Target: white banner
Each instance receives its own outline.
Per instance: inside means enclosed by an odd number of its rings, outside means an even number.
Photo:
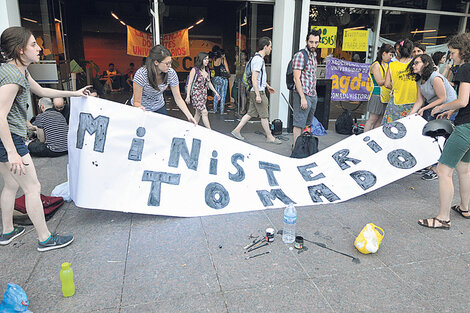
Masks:
[[[270,152],[200,126],[196,127],[185,121],[97,98],[73,98],[69,134],[69,181],[71,196],[77,206],[86,208],[184,217],[212,215],[282,207],[292,202],[299,206],[305,206],[345,201],[379,188],[436,162],[440,154],[439,147],[431,138],[422,136],[422,129],[426,121],[418,116],[411,116],[360,135],[350,137],[308,158],[302,159],[293,159]]]

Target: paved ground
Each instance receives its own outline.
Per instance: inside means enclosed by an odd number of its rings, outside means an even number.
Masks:
[[[15,282],[24,288],[29,298],[31,311],[37,312],[105,312],[109,313],[154,312],[470,312],[470,222],[452,213],[452,229],[448,231],[425,229],[416,224],[418,218],[435,216],[437,209],[437,181],[425,182],[417,175],[412,175],[385,187],[344,203],[299,208],[297,230],[306,238],[360,258],[360,264],[353,263],[349,258],[309,243],[304,244],[309,249],[300,253],[283,244],[278,234],[270,246],[256,251],[269,253],[246,261],[242,248],[251,241],[250,234],[261,235],[268,226],[281,230],[283,211],[279,209],[197,218],[179,218],[110,212],[78,208],[72,203],[65,204],[48,224],[51,230],[61,233],[73,232],[76,237],[75,242],[67,248],[43,253],[36,252],[36,232],[30,226],[26,234],[8,246],[0,248],[0,294],[4,293],[7,282]],[[44,195],[49,194],[56,185],[65,181],[67,156],[55,159],[34,159]],[[385,237],[378,254],[362,255],[352,246],[355,238],[367,222],[373,222],[385,229]],[[289,156],[291,143],[288,139],[280,146],[264,144],[264,137],[255,132],[261,130],[258,122],[246,126],[243,132],[249,142]],[[59,276],[60,264],[67,261],[72,263],[77,294],[70,298],[62,298]],[[210,116],[214,129],[227,134],[235,125],[233,114]],[[334,127],[330,127],[329,134],[320,138],[320,149],[329,146],[345,137],[334,133]]]

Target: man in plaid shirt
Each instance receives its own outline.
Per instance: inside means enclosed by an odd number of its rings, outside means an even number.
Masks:
[[[317,60],[315,51],[319,43],[321,31],[319,30],[315,30],[308,33],[306,40],[306,49],[309,58],[305,60],[304,52],[300,51],[295,54],[292,61],[293,77],[295,85],[293,101],[293,146],[305,127],[312,124],[317,103],[316,80]]]

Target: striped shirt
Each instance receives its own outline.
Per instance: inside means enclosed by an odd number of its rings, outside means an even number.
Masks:
[[[67,139],[68,130],[68,126],[66,120],[62,114],[56,111],[51,107],[44,112],[36,116],[36,120],[32,124],[44,130],[45,139],[45,143],[48,149],[54,152],[64,152],[68,150]]]
[[[176,71],[170,67],[168,74],[168,80],[166,84],[162,84],[158,85],[160,91],[153,88],[150,84],[148,80],[148,76],[146,67],[140,67],[136,72],[134,76],[133,82],[136,83],[143,88],[141,103],[142,107],[143,105],[147,111],[156,111],[163,107],[165,103],[163,96],[163,92],[170,84],[170,87],[174,87],[179,85],[179,80]],[[131,100],[131,103],[134,104],[134,95]]]
[[[306,48],[305,49],[309,56],[304,70],[305,57],[302,51],[297,52],[293,57],[292,66],[292,70],[300,70],[301,72],[300,78],[302,86],[303,92],[305,95],[312,96],[316,96],[316,75],[317,65],[316,52],[312,53]]]
[[[9,84],[16,84],[20,86],[20,88],[14,100],[7,118],[10,132],[26,139],[27,135],[26,118],[27,120],[27,109],[30,93],[30,85],[28,79],[29,73],[26,69],[26,76],[13,64],[5,64],[0,67],[0,87]]]

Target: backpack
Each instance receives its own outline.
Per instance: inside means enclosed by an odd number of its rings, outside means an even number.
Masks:
[[[318,152],[318,138],[314,136],[309,132],[304,132],[296,140],[294,148],[290,157],[293,158],[305,158],[310,156]]]
[[[352,135],[353,127],[354,122],[353,121],[352,115],[350,110],[344,110],[342,114],[338,117],[336,121],[335,126],[336,133],[346,135]]]
[[[273,136],[277,136],[282,135],[282,121],[280,119],[276,119],[272,121],[271,126],[271,132]]]
[[[245,70],[243,74],[242,82],[244,86],[248,89],[250,89],[253,87],[252,80],[252,74],[251,63],[254,57],[258,55],[260,57],[263,59],[263,64],[264,62],[264,58],[258,53],[256,53],[247,63],[245,67]],[[263,67],[261,67],[261,70],[260,75],[261,73],[260,81],[262,81],[263,73]]]
[[[195,66],[194,68],[196,73],[194,76],[191,86],[190,95],[192,92],[194,87],[194,83],[197,79],[200,73],[200,72],[199,68]],[[190,72],[186,80],[185,90],[188,95],[188,91],[187,89],[189,82]]]
[[[293,69],[292,64],[293,59],[291,59],[288,65],[286,73],[286,84],[288,89],[294,91],[295,89],[295,84],[293,76]],[[309,58],[308,53],[305,49],[300,49],[296,54],[299,52],[302,52],[304,57],[304,67],[302,71],[305,70],[306,64],[307,66],[308,58]]]

